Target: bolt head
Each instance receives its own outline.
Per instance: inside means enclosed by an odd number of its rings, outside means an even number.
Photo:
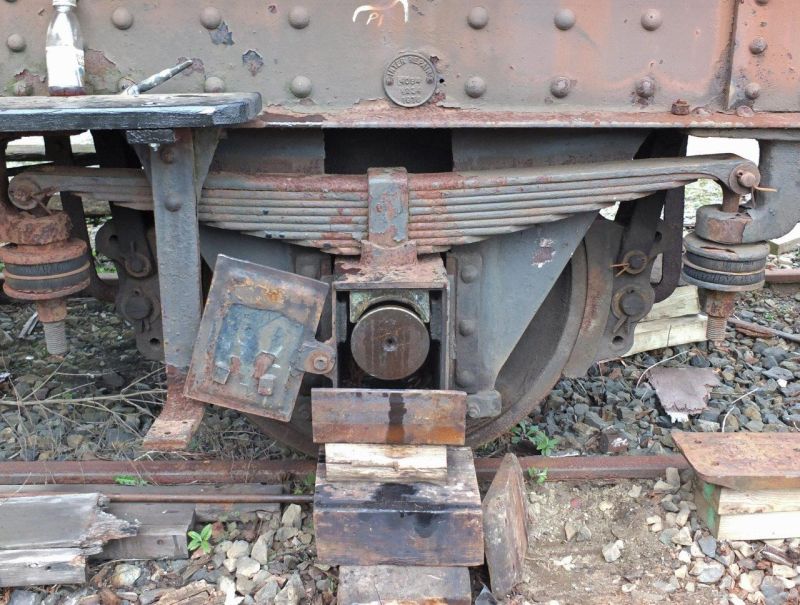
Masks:
[[[128,77],[121,77],[117,84],[117,88],[118,92],[122,92],[128,88],[136,83],[135,81]]]
[[[469,387],[474,385],[476,380],[474,373],[468,370],[459,370],[456,375],[456,379],[459,385],[465,387]]]
[[[641,24],[644,29],[650,31],[655,31],[662,25],[663,19],[662,13],[656,9],[649,9],[643,13],[641,20]]]
[[[321,356],[316,356],[313,360],[313,366],[316,370],[321,371],[326,370],[329,364],[327,357]]]
[[[222,22],[221,12],[216,7],[208,6],[203,9],[200,14],[200,20],[203,26],[208,29],[211,30],[218,28]]]
[[[563,31],[566,31],[572,28],[576,22],[576,16],[574,12],[568,8],[564,8],[557,12],[554,17],[554,23],[557,28]]]
[[[477,76],[473,76],[468,79],[465,84],[465,93],[472,98],[478,98],[484,95],[487,89],[487,85],[483,79]]]
[[[310,24],[310,14],[307,8],[303,6],[295,6],[290,11],[288,17],[289,24],[296,29],[304,29]]]
[[[656,90],[656,86],[655,81],[649,77],[645,77],[638,80],[635,87],[637,95],[644,98],[650,98],[654,96]]]
[[[750,52],[755,55],[759,55],[766,51],[768,45],[766,39],[760,36],[757,36],[750,42],[749,47]]]
[[[175,154],[174,149],[172,145],[166,145],[159,148],[159,156],[162,162],[166,164],[172,164],[175,158]]]
[[[565,98],[571,91],[572,84],[569,78],[561,76],[551,80],[550,91],[553,96],[557,98]]]
[[[743,171],[737,174],[737,179],[739,183],[742,187],[750,189],[754,187],[758,184],[759,180],[757,175],[750,171]]]
[[[479,271],[477,267],[473,265],[467,265],[461,269],[460,276],[462,281],[466,283],[471,283],[475,281],[479,276]]]
[[[747,98],[753,100],[757,99],[760,95],[761,91],[761,87],[758,83],[752,82],[746,85],[744,91]]]
[[[13,52],[21,52],[25,50],[26,46],[26,42],[25,38],[21,34],[14,33],[9,35],[6,42],[8,48]]]
[[[458,326],[459,333],[463,336],[470,336],[474,334],[476,330],[476,321],[469,319],[463,319],[459,321]]]
[[[489,21],[489,14],[487,9],[482,6],[478,6],[471,9],[467,18],[468,24],[474,29],[479,30],[485,28]]]
[[[290,85],[290,89],[293,95],[299,98],[306,98],[311,94],[313,86],[311,79],[305,76],[299,75],[292,80]]]
[[[112,25],[121,30],[128,30],[133,24],[134,18],[131,12],[126,7],[119,7],[113,11],[111,18]]]
[[[212,76],[206,79],[204,83],[204,91],[207,93],[220,93],[225,91],[225,84],[224,80],[218,77]]]

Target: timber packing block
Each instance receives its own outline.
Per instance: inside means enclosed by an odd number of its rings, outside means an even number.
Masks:
[[[472,453],[470,448],[450,447],[447,452],[447,481],[441,485],[424,482],[392,483],[369,481],[332,482],[328,479],[324,459],[318,464],[313,512],[319,562],[332,565],[477,566],[482,564],[484,557],[482,508]]]
[[[337,593],[337,602],[342,605],[471,605],[470,575],[468,569],[463,567],[418,567],[374,566],[370,567],[342,566],[339,570],[339,585]]]
[[[522,579],[525,557],[528,547],[528,521],[524,479],[522,469],[516,455],[508,453],[504,458],[483,502],[484,527],[486,559],[490,577],[492,592],[499,598],[509,594]]]

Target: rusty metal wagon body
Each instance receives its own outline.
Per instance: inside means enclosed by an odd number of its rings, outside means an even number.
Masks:
[[[81,290],[116,302],[118,312],[135,326],[141,354],[166,361],[171,391],[158,437],[162,445],[185,446],[203,401],[250,413],[265,430],[299,449],[312,450],[308,394],[313,387],[466,392],[467,442],[477,445],[505,431],[530,413],[562,374],[581,375],[593,362],[626,352],[636,323],[683,278],[707,290],[712,339],[722,337],[733,292],[762,285],[767,240],[788,232],[800,218],[798,165],[800,128],[799,41],[792,30],[800,12],[792,3],[764,0],[603,0],[476,3],[464,0],[318,0],[259,2],[81,0],[78,12],[85,40],[87,97],[48,98],[43,42],[50,6],[45,0],[0,1],[0,141],[43,134],[47,144],[46,166],[9,170],[0,183],[0,235],[8,295],[38,303],[43,321],[56,327],[64,315],[63,297]],[[113,218],[97,235],[97,249],[115,262],[120,280],[114,291],[99,281],[88,258],[83,200],[110,200]],[[760,145],[760,165],[732,155],[685,157],[688,135],[756,138]],[[695,234],[683,246],[683,186],[701,178],[715,179],[723,190],[723,203],[698,211]],[[193,64],[152,94],[119,97],[119,91],[166,66],[187,60]],[[94,135],[96,154],[86,161],[70,152],[68,135],[86,130]],[[52,212],[46,202],[60,192],[65,212]],[[652,269],[657,260],[663,270],[655,283]]]

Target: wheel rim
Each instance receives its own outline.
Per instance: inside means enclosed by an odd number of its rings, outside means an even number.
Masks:
[[[466,443],[473,448],[501,436],[537,408],[559,379],[576,342],[586,301],[586,283],[587,278],[585,249],[582,242],[555,284],[501,371],[496,386],[503,398],[503,409],[499,416],[488,419],[470,420],[467,425]],[[297,450],[313,456],[317,456],[318,446],[314,444],[312,436],[310,406],[309,398],[300,398],[289,424],[255,416],[248,417],[261,430],[271,437]]]

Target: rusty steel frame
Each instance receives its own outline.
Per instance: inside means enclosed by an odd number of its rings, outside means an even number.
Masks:
[[[248,483],[275,483],[304,477],[316,470],[317,463],[313,460],[284,459],[280,460],[239,461],[206,460],[134,461],[72,461],[0,462],[0,485],[71,484],[110,484],[119,476],[133,476],[154,485],[172,485],[208,483],[221,484]],[[685,458],[679,454],[660,455],[580,456],[565,457],[527,456],[519,459],[523,468],[547,469],[549,481],[607,480],[620,479],[651,479],[661,477],[670,466],[681,470],[689,468]],[[479,479],[491,479],[501,463],[502,458],[477,458],[475,463]]]

